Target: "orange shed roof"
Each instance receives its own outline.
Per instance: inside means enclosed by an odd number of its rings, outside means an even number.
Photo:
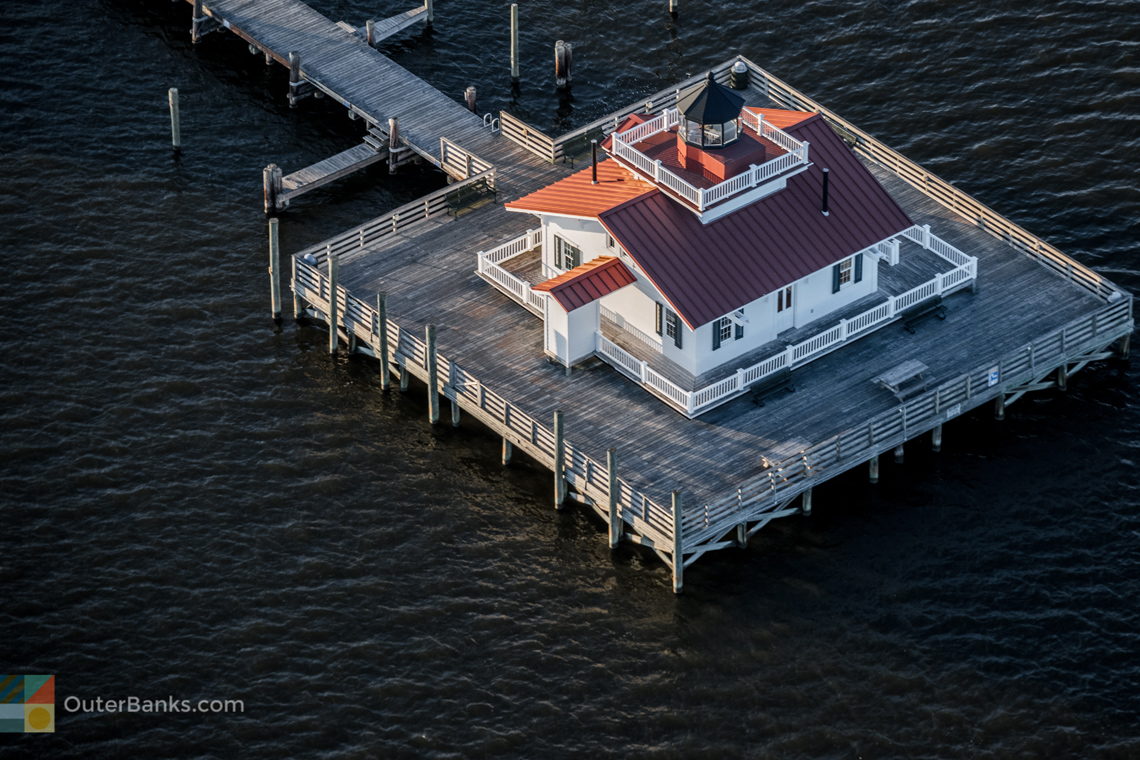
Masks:
[[[780,129],[785,129],[799,123],[815,114],[812,112],[767,108],[751,107],[746,107],[745,110],[754,113],[762,115],[764,120],[776,127]]]
[[[606,211],[628,201],[655,190],[652,184],[635,178],[615,161],[607,159],[598,163],[598,185],[591,184],[591,167],[587,168],[505,205],[508,210],[593,218]]]
[[[574,310],[634,282],[636,278],[620,260],[611,256],[602,256],[596,258],[555,277],[534,286],[532,290],[549,292],[567,312]]]

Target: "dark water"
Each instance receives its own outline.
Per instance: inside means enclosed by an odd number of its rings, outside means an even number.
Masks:
[[[886,465],[877,488],[854,476],[820,490],[814,516],[770,525],[747,551],[726,551],[695,564],[678,599],[660,562],[629,548],[610,556],[599,523],[581,511],[552,512],[546,475],[531,467],[499,468],[497,441],[476,427],[427,429],[422,400],[380,394],[371,364],[326,358],[318,331],[269,323],[259,169],[273,160],[291,170],[353,144],[360,126],[323,102],[288,110],[283,72],[267,69],[234,38],[214,34],[191,50],[188,7],[160,0],[8,0],[0,29],[0,254],[4,263],[0,375],[0,672],[59,674],[55,736],[0,735],[0,758],[277,758],[626,756],[823,758],[960,757],[1140,757],[1140,472],[1140,418],[1135,367],[1104,364],[1075,375],[1070,392],[1022,399],[1001,425],[979,413],[948,426],[941,456],[912,445],[905,466]],[[506,3],[439,2],[436,30],[387,47],[397,60],[453,95],[475,83],[483,111],[506,107],[556,133],[741,52],[1134,292],[1140,289],[1140,15],[1134,2],[842,2],[683,2],[679,21],[670,23],[662,1],[627,3],[540,0],[522,4],[524,87],[513,105],[506,80]],[[287,253],[437,187],[437,177],[376,171],[305,198],[282,222]],[[243,715],[65,714],[64,696],[122,698],[243,699]],[[551,87],[551,44],[560,37],[576,43],[573,100],[560,99]],[[328,0],[316,7],[349,22],[402,10],[407,4]],[[169,155],[166,87],[181,87],[185,154]]]

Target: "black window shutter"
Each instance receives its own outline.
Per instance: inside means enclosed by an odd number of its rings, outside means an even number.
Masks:
[[[720,320],[718,319],[712,323],[712,349],[717,350],[721,346],[720,329]]]
[[[674,336],[675,346],[678,348],[682,348],[682,340],[683,328],[679,316],[671,313],[674,326]]]
[[[734,337],[738,340],[743,338],[744,334],[744,329],[743,325],[737,324],[735,326]]]
[[[833,272],[832,293],[838,293],[840,289],[840,264],[833,265]]]
[[[862,280],[863,272],[863,254],[859,254],[855,256],[854,267],[854,281],[857,283]]]
[[[659,302],[655,302],[655,328],[656,334],[661,335],[663,334],[663,306]]]

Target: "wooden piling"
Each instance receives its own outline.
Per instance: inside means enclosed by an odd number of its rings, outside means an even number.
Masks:
[[[465,103],[468,109],[473,113],[477,113],[477,89],[473,86],[468,86],[465,90],[464,97]]]
[[[942,447],[943,429],[942,424],[937,424],[932,431],[932,450],[935,452],[940,452]]]
[[[428,324],[425,333],[428,393],[428,412],[429,422],[434,425],[439,421],[440,411],[438,387],[438,365],[436,349],[436,328],[434,324]]]
[[[301,62],[300,55],[295,50],[288,53],[289,65],[289,86],[288,99],[290,107],[296,107],[296,104],[299,99],[299,90],[301,83],[301,72],[300,68]]]
[[[553,432],[555,441],[554,462],[554,501],[556,509],[561,509],[564,503],[566,494],[565,465],[565,450],[563,414],[562,410],[555,410],[553,418]]]
[[[513,445],[505,436],[502,440],[502,445],[501,462],[503,466],[509,465],[510,464],[513,452]]]
[[[388,121],[388,152],[389,174],[396,172],[398,158],[397,153],[400,139],[399,132],[399,126],[397,117],[391,117]]]
[[[454,395],[450,400],[451,422],[452,427],[459,427],[461,420],[461,409],[458,398],[458,392],[454,387],[452,388]]]
[[[375,22],[372,18],[366,21],[366,42],[370,47],[374,47],[375,43]]]
[[[279,198],[282,188],[282,170],[275,164],[271,163],[263,169],[263,199],[264,210],[266,214],[271,214],[278,210]]]
[[[510,7],[510,62],[511,78],[513,83],[519,82],[519,55],[518,32],[518,3],[512,3]]]
[[[1004,393],[1000,393],[994,403],[994,414],[995,420],[1000,421],[1005,420],[1005,398]]]
[[[176,88],[168,88],[168,97],[171,125],[171,132],[172,148],[175,153],[179,153],[181,149],[180,115],[179,102],[179,90]]]
[[[555,44],[554,53],[555,79],[557,87],[562,88],[567,87],[572,80],[572,44],[559,40]]]
[[[425,0],[426,12],[426,20],[425,25],[427,29],[431,29],[434,24],[434,4],[433,0]]]
[[[191,40],[194,45],[198,44],[202,35],[199,28],[204,22],[206,18],[202,12],[202,0],[194,0],[193,4],[192,17]]]
[[[679,491],[671,491],[671,511],[673,524],[672,537],[672,564],[673,590],[675,594],[681,593],[683,586],[684,560],[683,556],[682,527],[682,499]]]
[[[668,12],[670,16],[674,19],[676,19],[678,15],[679,0],[668,0]]]
[[[406,366],[406,360],[402,358],[398,358],[399,378],[399,390],[402,392],[407,392],[409,387],[410,374]]]
[[[1064,363],[1057,368],[1056,379],[1056,384],[1059,390],[1063,391],[1067,391],[1068,371],[1068,365]]]
[[[905,444],[900,443],[894,450],[894,460],[896,464],[900,464],[904,463],[905,451]]]
[[[330,254],[328,258],[329,302],[328,322],[329,332],[329,354],[337,353],[339,338],[338,331],[338,296],[339,260],[336,255]]]
[[[877,455],[869,459],[869,482],[875,484],[879,482],[880,472],[880,467],[879,456]]]
[[[616,449],[610,447],[607,451],[607,504],[609,548],[614,549],[619,545],[622,532],[621,520],[618,514],[618,507],[619,487],[617,477],[617,458]]]
[[[281,317],[280,253],[279,236],[279,220],[275,217],[268,220],[269,250],[269,266],[268,270],[270,282],[271,300],[271,315],[275,322],[279,322]]]
[[[1130,353],[1131,334],[1127,334],[1121,339],[1118,354],[1120,359],[1125,360],[1129,359]]]
[[[813,488],[809,488],[801,494],[801,511],[804,516],[810,516],[812,512]]]
[[[389,390],[391,385],[389,358],[389,344],[386,311],[386,293],[379,293],[376,297],[377,329],[378,344],[376,348],[380,363],[380,377],[381,389],[385,391]]]
[[[748,542],[747,523],[739,523],[734,530],[734,543],[739,548],[747,548]]]

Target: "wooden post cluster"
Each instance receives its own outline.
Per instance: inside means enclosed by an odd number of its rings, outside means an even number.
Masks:
[[[276,164],[270,163],[263,171],[263,196],[264,210],[266,214],[270,214],[276,211],[279,205],[279,199],[282,189],[283,177],[282,170]]]
[[[473,86],[468,86],[465,90],[464,97],[465,103],[468,109],[472,112],[477,113],[477,89]]]
[[[518,3],[512,3],[510,7],[510,66],[512,83],[518,84],[519,80],[519,55],[518,32]]]
[[[281,317],[280,251],[279,236],[279,220],[275,217],[269,219],[268,226],[269,248],[269,264],[268,271],[270,280],[271,300],[271,315],[274,321],[279,322]]]
[[[554,54],[555,79],[557,88],[564,88],[570,85],[572,78],[572,44],[559,40],[555,43]]]
[[[682,499],[679,491],[671,491],[671,511],[673,520],[672,553],[672,562],[673,590],[675,594],[681,593],[683,586],[684,560],[683,555],[682,526]]]
[[[436,326],[430,323],[426,328],[425,334],[427,370],[428,396],[428,412],[429,422],[434,425],[439,421],[440,412],[438,386],[438,368],[436,348]]]
[[[330,252],[328,256],[329,302],[329,338],[328,349],[330,354],[335,354],[338,348],[339,340],[338,330],[339,310],[338,300],[339,261],[338,257]]]
[[[288,55],[289,63],[289,86],[288,99],[290,107],[296,107],[296,103],[300,99],[301,75],[301,61],[300,54],[295,51],[291,51]]]
[[[179,106],[179,90],[176,88],[169,88],[168,93],[168,97],[171,125],[171,132],[172,148],[175,153],[179,153],[181,149],[180,113]]]
[[[378,340],[378,350],[380,365],[380,377],[381,389],[385,391],[390,390],[391,382],[389,360],[389,342],[386,309],[386,293],[379,293],[376,298],[376,304],[377,322],[376,329]]]
[[[565,464],[565,450],[563,414],[562,410],[555,410],[553,418],[553,432],[555,441],[554,462],[554,501],[556,509],[561,509],[564,503],[566,495]]]

